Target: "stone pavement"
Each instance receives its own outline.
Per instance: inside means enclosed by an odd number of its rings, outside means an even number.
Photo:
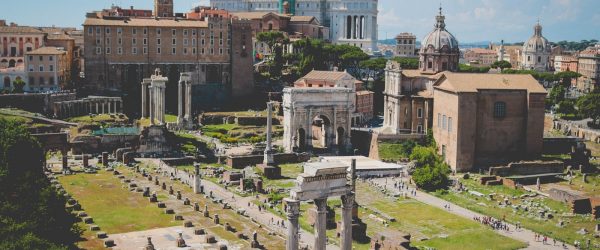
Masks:
[[[110,235],[110,238],[115,241],[115,246],[111,249],[117,250],[143,249],[142,247],[146,246],[148,237],[150,236],[155,249],[187,249],[191,250],[196,249],[200,250],[203,249],[211,249],[215,248],[215,244],[209,244],[205,242],[206,235],[199,235],[201,236],[194,235],[193,228],[185,228],[181,226],[176,226],[174,227],[162,228],[140,231]],[[176,247],[176,241],[179,233],[182,233],[182,238],[184,239],[187,246],[186,248],[180,248]],[[228,249],[236,250],[241,249],[240,246],[235,246],[228,245]]]
[[[516,226],[509,223],[511,230],[507,232],[502,230],[493,230],[498,234],[527,243],[528,247],[524,249],[539,250],[553,250],[576,249],[569,244],[567,248],[563,248],[558,242],[556,246],[551,245],[552,239],[548,237],[550,244],[544,244],[540,241],[535,241],[534,239],[535,233],[530,230],[522,228],[517,231],[513,230]],[[417,191],[417,196],[410,196],[410,197],[426,204],[440,208],[452,213],[471,220],[475,217],[482,217],[486,216],[458,206],[445,200],[436,197],[425,192]],[[392,178],[379,178],[371,180],[376,183],[376,184],[383,187],[384,186],[389,191],[393,193],[398,193],[397,189],[394,188]],[[445,206],[450,204],[450,210],[446,209]],[[408,183],[408,179],[404,179],[404,183]],[[414,190],[413,186],[410,190]],[[399,179],[395,180],[399,182]]]
[[[240,196],[216,184],[206,180],[202,180],[202,184],[204,187],[205,194],[209,194],[211,190],[214,197],[221,199],[232,207],[234,211],[241,209],[245,210],[245,213],[254,221],[260,224],[265,228],[276,233],[285,239],[287,231],[287,229],[276,224],[277,221],[285,221],[287,227],[287,219],[278,217],[278,216],[264,210],[259,211],[258,206],[253,203],[253,201],[258,200],[254,196],[245,197]],[[312,248],[314,241],[314,235],[307,231],[300,229],[300,246],[308,246]],[[158,167],[159,164],[159,159],[136,159],[144,162],[151,162]],[[327,250],[339,250],[338,246],[330,242],[327,246]],[[164,176],[161,181],[166,179]]]

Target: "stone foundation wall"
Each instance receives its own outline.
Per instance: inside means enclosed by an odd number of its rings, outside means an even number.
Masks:
[[[493,167],[489,167],[489,174],[492,175],[504,176],[517,175],[530,175],[550,173],[562,173],[564,170],[564,163],[560,161],[554,161],[544,162],[538,161],[540,162],[514,162],[507,165],[509,166]]]
[[[233,168],[243,168],[250,165],[262,164],[264,157],[263,155],[248,155],[246,156],[228,156],[226,162],[227,165]],[[279,164],[288,163],[295,163],[308,161],[310,159],[310,155],[306,154],[286,153],[281,153],[279,154],[274,154],[274,161]]]
[[[588,141],[592,141],[600,144],[600,130],[593,129],[582,127],[580,125],[572,123],[568,121],[556,119],[553,122],[553,129],[558,130],[567,135],[577,137]]]
[[[581,139],[576,137],[558,137],[556,138],[544,138],[543,141],[543,153],[546,154],[567,154],[571,153],[572,147],[575,146],[578,141],[581,141]]]
[[[0,95],[0,108],[9,107],[18,108],[27,111],[37,113],[47,114],[51,114],[53,105],[53,103],[58,102],[75,100],[77,97],[75,92],[66,92],[52,93],[38,93],[18,94],[14,94]]]

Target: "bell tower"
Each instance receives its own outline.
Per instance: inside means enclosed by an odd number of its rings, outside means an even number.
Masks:
[[[154,0],[154,16],[157,17],[171,17],[174,15],[173,10],[173,0]]]

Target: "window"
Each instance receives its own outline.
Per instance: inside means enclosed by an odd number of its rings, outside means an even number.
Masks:
[[[176,38],[173,38],[172,41],[172,45],[176,45],[177,43],[176,42]]]
[[[54,67],[53,66],[55,65],[49,65],[49,71],[52,72],[54,71]]]
[[[122,47],[118,47],[117,50],[117,54],[121,55],[122,53]]]
[[[33,56],[29,55],[31,56],[28,57],[30,62],[31,61],[33,60]]]
[[[172,49],[172,54],[175,55],[176,53],[176,49],[174,46]]]
[[[196,48],[192,48],[192,54],[196,55],[195,54],[197,53]]]
[[[143,34],[146,35],[147,35],[147,28],[144,28],[143,30]]]
[[[194,29],[192,29],[192,36],[196,36],[196,30]]]
[[[137,43],[137,39],[136,38],[132,38],[132,45],[136,45]]]
[[[172,29],[172,35],[175,36],[176,36],[176,29]]]
[[[431,69],[432,67],[432,63],[430,60],[428,63],[428,69]]]
[[[538,56],[537,58],[537,62],[540,63],[541,61],[541,56]]]
[[[161,44],[161,40],[159,37],[157,40],[157,45],[160,45]]]
[[[106,38],[106,45],[110,45],[110,38]]]
[[[143,45],[147,45],[147,38],[143,38]]]
[[[186,55],[188,54],[188,52],[187,48],[183,48],[183,54]]]
[[[437,127],[440,128],[441,126],[441,115],[439,112],[437,115]]]
[[[422,134],[423,132],[423,128],[421,124],[420,123],[417,127],[417,132],[418,134]]]
[[[49,56],[49,61],[53,61],[53,56]]]
[[[106,47],[106,54],[110,54],[110,47]]]
[[[117,34],[121,35],[122,33],[122,29],[123,28],[119,27],[117,29]]]
[[[93,34],[93,27],[88,27],[88,33],[89,35]]]
[[[447,127],[447,119],[446,115],[443,115],[442,124],[442,129],[446,129]]]
[[[422,108],[418,108],[417,111],[417,118],[422,118]]]
[[[159,47],[157,47],[157,54],[161,54],[161,48]]]
[[[110,34],[110,30],[111,30],[108,26],[107,28],[106,26],[105,31],[106,34]]]
[[[43,56],[39,56],[39,61],[43,61]]]
[[[117,41],[117,42],[120,46],[122,43],[122,38],[119,37]]]
[[[96,39],[96,45],[100,45],[101,44],[101,40],[100,39]]]
[[[137,29],[136,28],[132,28],[132,34],[135,35],[137,34]]]
[[[99,34],[101,33],[101,28],[100,27],[96,27],[96,33]]]
[[[158,28],[156,30],[157,35],[161,35],[161,30],[162,29]]]
[[[44,71],[44,67],[45,66],[41,65],[39,67],[39,72],[43,72]]]
[[[138,48],[134,47],[132,49],[132,54],[135,54],[133,55],[137,54],[137,49]]]
[[[96,53],[97,55],[101,54],[101,47],[96,47]]]
[[[448,132],[452,132],[452,125],[453,127],[452,122],[452,117],[448,117]]]
[[[183,40],[183,45],[186,46],[188,45],[188,39],[186,38],[184,39]]]
[[[143,47],[143,54],[147,54],[148,52],[147,47]]]
[[[192,46],[196,46],[196,40],[194,37],[192,40]],[[184,39],[184,41],[185,41],[185,40]]]
[[[494,103],[494,117],[497,118],[504,118],[506,115],[506,103],[504,102],[498,102]]]
[[[34,65],[29,65],[29,72],[33,72],[34,70]]]
[[[188,35],[188,30],[186,29],[183,30],[183,35],[186,36]]]

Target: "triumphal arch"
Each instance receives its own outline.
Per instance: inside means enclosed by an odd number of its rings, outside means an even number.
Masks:
[[[328,152],[339,153],[350,152],[352,147],[350,139],[351,119],[351,115],[354,111],[354,107],[355,93],[352,89],[340,87],[324,88],[308,88],[286,88],[283,90],[284,128],[284,137],[283,145],[286,152],[300,152],[317,150]]]

